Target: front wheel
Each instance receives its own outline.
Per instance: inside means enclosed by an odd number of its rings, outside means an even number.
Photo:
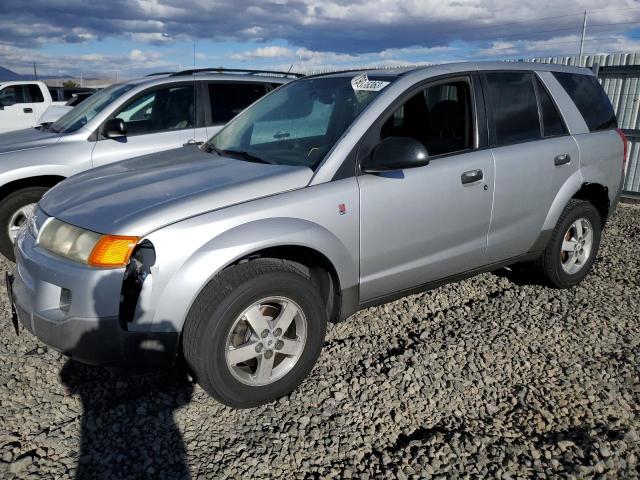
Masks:
[[[316,287],[305,268],[296,263],[274,259],[259,259],[236,265],[222,272],[203,289],[188,314],[183,334],[183,349],[185,360],[202,388],[224,404],[238,408],[247,408],[267,403],[295,389],[311,371],[320,353],[326,329],[326,315],[323,303]]]
[[[539,264],[543,273],[553,286],[560,288],[568,288],[582,281],[590,271],[595,260],[601,240],[601,219],[598,211],[590,202],[578,200],[571,200],[562,213],[554,230],[548,245],[539,260]]]
[[[0,204],[0,253],[11,261],[15,261],[15,257],[13,248],[17,234],[23,224],[29,216],[33,213],[38,202],[49,188],[46,187],[27,187],[10,193]]]

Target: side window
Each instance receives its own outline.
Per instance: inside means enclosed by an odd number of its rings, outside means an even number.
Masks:
[[[422,89],[405,102],[386,120],[381,129],[381,139],[393,136],[413,138],[423,144],[431,156],[440,155],[470,149],[473,145],[473,129],[470,86],[466,81],[456,81],[436,85]]]
[[[590,131],[594,131],[610,129],[618,127],[614,111],[610,101],[602,87],[594,76],[560,72],[553,72],[554,76],[562,86],[571,98],[582,115]]]
[[[493,140],[498,146],[511,144],[541,138],[541,132],[536,95],[534,89],[532,74],[528,72],[515,72],[505,72],[487,73],[485,76],[489,99],[488,106],[490,113],[489,118],[493,117]]]
[[[29,84],[30,101],[33,103],[40,103],[44,102],[44,98],[40,88],[38,85],[35,85],[31,84],[30,86]]]
[[[16,104],[26,103],[25,88],[23,85],[12,85],[4,88],[0,91],[0,103],[4,106],[10,106]]]
[[[540,112],[542,116],[543,136],[548,137],[568,134],[566,128],[557,108],[543,84],[536,76],[535,78],[536,88],[540,104]]]
[[[114,117],[125,121],[127,126],[127,135],[138,135],[193,128],[194,122],[194,86],[190,85],[164,87],[145,92],[128,102]]]
[[[267,93],[266,84],[252,84],[235,82],[233,83],[210,83],[208,87],[211,104],[211,122],[213,125],[226,123],[251,104]]]

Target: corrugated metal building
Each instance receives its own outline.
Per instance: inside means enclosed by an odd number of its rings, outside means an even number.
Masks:
[[[598,76],[615,109],[619,125],[625,132],[629,140],[629,154],[627,172],[623,189],[627,193],[640,196],[640,57],[640,53],[619,53],[614,54],[584,55],[580,65],[592,68],[597,65]],[[578,65],[578,56],[527,59],[526,61],[533,61],[569,65]]]

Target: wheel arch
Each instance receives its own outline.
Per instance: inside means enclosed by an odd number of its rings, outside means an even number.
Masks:
[[[181,331],[189,311],[203,288],[220,272],[239,263],[261,257],[277,258],[297,262],[308,268],[311,276],[319,285],[326,299],[332,302],[329,315],[332,320],[344,318],[345,291],[350,305],[353,294],[357,289],[359,271],[357,258],[353,257],[342,241],[321,225],[302,219],[283,217],[258,220],[237,226],[211,239],[194,252],[175,270],[166,274],[170,277],[161,292],[157,292],[158,300],[153,317],[153,324],[171,318],[175,329]],[[156,246],[158,261],[163,256],[152,236],[148,239]]]
[[[32,187],[46,187],[50,188],[54,186],[58,183],[66,179],[66,177],[59,175],[39,175],[35,176],[29,176],[12,180],[0,186],[0,201],[12,193],[23,188]]]

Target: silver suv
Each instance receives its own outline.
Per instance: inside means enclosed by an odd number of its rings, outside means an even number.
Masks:
[[[288,81],[289,74],[251,70],[217,70],[199,69],[151,76],[112,86],[93,95],[50,126],[33,128],[0,134],[0,253],[13,261],[13,242],[20,227],[47,189],[70,176],[90,168],[133,157],[181,147],[185,143],[202,143],[222,128],[224,124],[243,109],[268,92]]]
[[[302,78],[272,92],[243,112],[202,147],[191,146],[97,168],[68,179],[49,191],[17,239],[17,267],[11,289],[19,323],[43,341],[78,361],[128,369],[171,364],[182,357],[201,386],[221,402],[238,408],[266,403],[293,390],[311,370],[321,351],[327,321],[340,321],[365,307],[513,263],[534,260],[552,285],[566,289],[585,278],[597,255],[603,225],[615,206],[623,175],[626,142],[617,129],[611,104],[590,70],[533,64],[465,63],[406,70],[347,72]]]

